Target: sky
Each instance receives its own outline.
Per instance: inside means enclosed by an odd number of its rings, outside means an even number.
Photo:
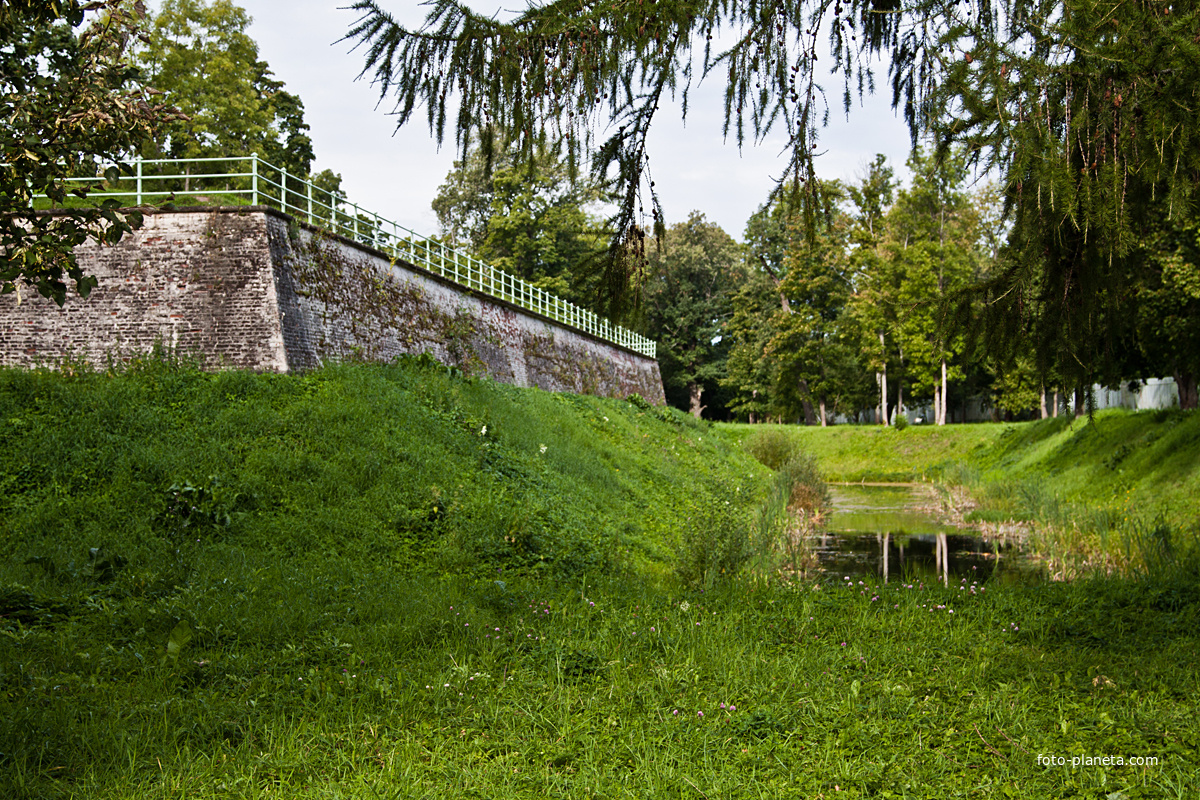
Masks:
[[[341,39],[356,19],[356,12],[339,8],[350,0],[234,0],[254,17],[249,33],[258,43],[261,56],[290,92],[302,98],[316,157],[313,172],[328,168],[344,177],[342,186],[351,201],[424,235],[440,232],[430,203],[453,166],[457,150],[452,139],[439,148],[421,117],[397,131],[388,100],[378,103],[380,93],[367,79],[355,80],[363,66],[363,55]],[[677,106],[661,107],[649,143],[652,172],[668,224],[684,220],[696,209],[740,241],[748,218],[764,201],[787,162],[782,135],[743,149],[722,137],[722,83],[714,78],[693,89],[686,127]],[[908,131],[884,97],[870,97],[864,106],[854,108],[847,123],[838,100],[820,142],[823,153],[817,165],[819,177],[854,180],[876,153],[884,153],[902,178],[909,147]],[[402,23],[417,27],[426,13],[417,0],[384,0],[384,6]],[[507,7],[519,7],[525,0],[509,0]],[[486,11],[482,2],[471,6]]]

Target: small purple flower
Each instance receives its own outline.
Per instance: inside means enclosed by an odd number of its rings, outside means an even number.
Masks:
[[[730,705],[729,710],[731,712],[736,712],[737,708],[735,705]]]
[[[704,715],[702,711],[698,711],[697,714],[698,718],[703,718]]]

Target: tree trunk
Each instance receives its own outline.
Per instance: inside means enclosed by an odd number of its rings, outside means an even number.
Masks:
[[[1180,372],[1173,376],[1175,380],[1179,396],[1180,409],[1196,409],[1200,400],[1198,394],[1197,377],[1195,373],[1187,372]]]
[[[703,391],[703,386],[697,383],[691,383],[688,385],[689,395],[689,411],[696,419],[700,419],[706,406],[701,405],[701,399]]]
[[[810,396],[808,385],[806,380],[799,381],[799,387],[803,398],[802,403],[803,407],[805,424],[810,426],[816,424],[816,418]]]
[[[1047,404],[1047,396],[1045,387],[1043,383],[1040,390],[1040,419],[1046,419],[1049,415]]]
[[[887,376],[886,357],[885,357],[882,370],[880,374],[881,404],[882,419],[881,424],[885,426],[889,424],[887,381]],[[884,348],[885,342],[883,333],[879,334],[881,346],[881,352]]]
[[[1086,409],[1086,392],[1082,385],[1076,388],[1074,396],[1074,416],[1077,418],[1084,416]]]
[[[826,401],[824,397],[819,398],[819,418],[821,427],[827,427]]]
[[[940,394],[940,386],[935,383],[933,390],[933,407],[934,418],[933,422],[936,426],[941,424],[942,410],[942,400]]]
[[[941,390],[940,394],[941,398],[941,416],[938,424],[943,426],[947,424],[948,391],[947,370],[947,366],[944,357],[941,361]]]
[[[1053,418],[1057,418],[1059,414],[1059,392],[1056,388],[1053,393],[1053,403],[1052,410],[1051,414]]]
[[[898,395],[896,407],[897,413],[904,413],[903,392],[903,383],[898,381],[897,390]]]

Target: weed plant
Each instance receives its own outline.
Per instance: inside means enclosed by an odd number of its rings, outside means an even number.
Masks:
[[[832,497],[813,457],[804,451],[798,438],[775,426],[756,432],[743,442],[744,449],[765,465],[776,471],[776,480],[758,515],[754,544],[750,558],[756,575],[772,574],[779,571],[796,576],[817,565],[810,538],[822,530],[832,505]]]

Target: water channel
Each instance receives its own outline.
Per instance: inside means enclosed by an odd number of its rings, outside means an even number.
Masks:
[[[1039,579],[1041,572],[1038,564],[1016,546],[984,540],[979,530],[946,524],[922,506],[929,500],[912,485],[853,485],[832,485],[833,509],[827,529],[812,542],[820,571],[831,577],[872,577],[886,581],[894,580],[957,583],[961,580],[1028,583]]]

